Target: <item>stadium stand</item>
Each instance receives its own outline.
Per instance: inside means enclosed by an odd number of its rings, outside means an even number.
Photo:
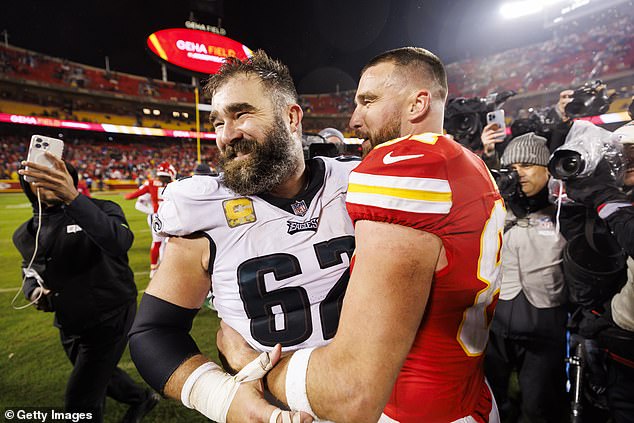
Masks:
[[[634,90],[634,10],[626,3],[554,28],[552,38],[543,42],[494,54],[487,57],[463,60],[447,66],[451,97],[482,97],[490,93],[513,89],[519,93],[504,104],[508,122],[529,108],[540,108],[555,105],[560,89],[576,87],[589,80],[602,79],[616,95],[609,112],[622,112],[628,109]],[[191,86],[96,68],[12,46],[0,45],[0,113],[34,116],[84,122],[190,131],[195,131],[194,94]],[[104,140],[108,135],[87,132],[70,131],[62,134],[73,140],[72,159],[89,177],[128,178],[135,179],[149,169],[156,160],[171,160],[183,174],[188,174],[195,165],[195,145],[190,138],[179,139],[130,136],[116,136],[116,142]],[[354,90],[334,93],[300,95],[300,101],[305,113],[303,127],[305,132],[316,133],[327,126],[346,130],[350,115],[354,109]],[[13,131],[20,135],[4,137],[2,143],[0,177],[11,178],[28,138],[23,131]],[[217,148],[203,144],[203,158],[212,165],[217,165]],[[201,114],[201,131],[211,131],[206,114]],[[7,132],[6,125],[2,123],[0,133]],[[354,136],[349,129],[345,136]]]

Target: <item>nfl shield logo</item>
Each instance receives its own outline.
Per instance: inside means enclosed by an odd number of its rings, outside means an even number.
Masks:
[[[299,216],[303,216],[307,213],[308,209],[308,208],[304,200],[300,200],[302,201],[296,201],[295,203],[291,204],[291,207],[295,215]]]

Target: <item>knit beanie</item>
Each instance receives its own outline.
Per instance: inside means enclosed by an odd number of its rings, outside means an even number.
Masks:
[[[506,167],[512,164],[519,163],[544,166],[548,164],[550,153],[546,145],[547,140],[543,137],[539,136],[532,132],[513,138],[506,148],[500,160],[502,166]]]

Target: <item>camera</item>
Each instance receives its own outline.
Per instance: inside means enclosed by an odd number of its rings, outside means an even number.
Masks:
[[[527,133],[532,132],[547,139],[550,139],[552,132],[557,124],[556,119],[550,108],[543,108],[537,109],[529,107],[527,116],[522,118],[515,119],[511,125],[511,136],[514,138]]]
[[[596,80],[591,82],[587,82],[582,86],[575,89],[572,95],[572,101],[565,106],[565,114],[572,118],[583,117],[605,114],[608,110],[611,102],[616,94],[608,96],[607,91],[607,86],[600,80]]]
[[[551,156],[547,167],[551,175],[556,179],[565,180],[575,178],[586,177],[592,174],[601,159],[606,159],[610,165],[615,177],[622,173],[623,167],[622,149],[617,137],[610,132],[593,124],[589,121],[577,120],[573,124],[563,145],[555,150]]]
[[[510,169],[503,168],[498,170],[496,169],[491,169],[490,171],[498,187],[500,193],[503,197],[507,197],[517,192],[517,188],[519,183],[519,176],[518,172]]]
[[[453,136],[456,141],[473,151],[482,148],[480,137],[483,129],[487,123],[486,118],[486,114],[500,108],[507,99],[515,95],[516,91],[504,91],[500,93],[493,93],[483,98],[478,97],[466,99],[462,97],[454,98],[449,100],[445,109],[445,113],[444,126],[447,132]]]

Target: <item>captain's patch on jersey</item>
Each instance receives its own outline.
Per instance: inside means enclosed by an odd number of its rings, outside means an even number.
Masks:
[[[244,197],[243,198],[239,198],[223,201],[223,207],[226,219],[229,227],[234,228],[241,225],[256,222],[256,216],[252,200],[248,198]]]
[[[318,228],[319,222],[319,218],[317,217],[304,222],[287,221],[288,229],[288,234],[293,234],[304,231],[312,231],[316,232]]]

